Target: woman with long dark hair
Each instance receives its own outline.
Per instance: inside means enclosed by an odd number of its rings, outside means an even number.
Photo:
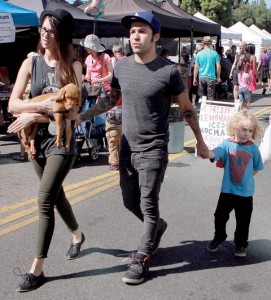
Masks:
[[[17,119],[8,127],[8,132],[18,132],[36,122],[40,124],[35,140],[36,156],[31,162],[40,180],[38,196],[39,223],[35,257],[29,272],[23,275],[21,281],[16,290],[20,292],[31,291],[41,286],[45,281],[43,270],[44,261],[47,255],[53,234],[55,223],[54,207],[56,208],[72,235],[71,244],[66,255],[66,259],[73,259],[79,256],[81,247],[85,238],[77,223],[70,204],[61,185],[73,165],[76,153],[76,144],[74,131],[68,151],[63,144],[59,149],[55,144],[56,139],[55,130],[55,123],[50,121],[49,115],[52,111],[52,103],[55,98],[50,98],[42,102],[27,102],[22,100],[24,91],[29,80],[31,77],[31,97],[50,92],[58,91],[61,87],[73,82],[81,89],[82,68],[81,64],[76,58],[72,44],[72,34],[75,24],[73,17],[66,10],[58,9],[54,11],[45,11],[41,14],[39,31],[41,36],[37,51],[38,55],[26,59],[20,68],[9,103],[9,109]],[[65,116],[72,120],[75,118],[78,109],[75,109]]]

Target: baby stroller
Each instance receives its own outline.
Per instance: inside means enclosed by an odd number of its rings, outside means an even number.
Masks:
[[[88,153],[91,160],[97,160],[99,156],[99,150],[103,147],[102,142],[105,137],[105,114],[103,115],[97,116],[94,118],[83,122],[75,129],[75,133],[77,145],[77,161],[80,161],[83,153]],[[82,111],[86,111],[93,105],[96,103],[96,97],[88,97],[84,105],[83,106]]]

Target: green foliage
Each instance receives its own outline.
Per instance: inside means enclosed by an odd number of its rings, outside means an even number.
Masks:
[[[226,26],[230,26],[232,22],[232,0],[198,0],[194,1],[188,0],[183,0],[181,1],[180,2],[180,7],[191,14],[193,14],[199,11],[200,12],[207,17],[216,22],[222,25]],[[237,3],[241,0],[236,0]]]
[[[262,29],[266,29],[267,31],[271,32],[271,9],[267,8],[264,0],[256,0],[252,1],[244,0],[193,0],[195,1],[187,0],[179,0],[179,7],[191,14],[198,12],[200,12],[207,17],[216,22],[226,27],[229,27],[239,21],[240,21],[246,25],[249,26],[253,24]]]
[[[271,10],[267,8],[264,0],[259,0],[261,1],[253,1],[252,4],[242,4],[237,8],[233,10],[233,23],[240,21],[246,25],[249,26],[253,24],[262,29],[266,29],[267,31],[271,31]]]
[[[232,1],[230,0],[201,0],[201,4],[202,14],[206,16],[212,20],[222,25],[227,27],[231,25],[232,21]]]

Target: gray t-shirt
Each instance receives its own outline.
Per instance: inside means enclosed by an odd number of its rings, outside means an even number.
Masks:
[[[122,133],[121,148],[133,151],[144,151],[156,148],[161,148],[167,145],[169,138],[168,126],[169,124],[169,114],[172,95],[176,96],[183,92],[185,87],[180,74],[176,67],[168,62],[164,59],[158,56],[151,62],[147,64],[140,64],[136,62],[134,56],[129,56],[118,61],[114,69],[114,73],[111,83],[111,87],[117,89],[121,89],[122,97]]]

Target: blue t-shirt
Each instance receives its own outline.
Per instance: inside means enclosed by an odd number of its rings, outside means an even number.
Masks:
[[[216,63],[220,63],[220,59],[218,53],[211,49],[207,48],[202,50],[196,55],[196,59],[195,63],[200,66],[199,67],[199,78],[206,77],[212,80],[216,80],[217,76],[216,75]]]
[[[215,160],[221,160],[224,165],[224,172],[221,190],[221,192],[225,193],[229,193],[245,197],[253,196],[255,187],[253,172],[261,170],[264,168],[260,152],[258,148],[254,143],[250,142],[243,144],[239,144],[229,139],[223,141],[219,146],[212,150],[215,155]]]

